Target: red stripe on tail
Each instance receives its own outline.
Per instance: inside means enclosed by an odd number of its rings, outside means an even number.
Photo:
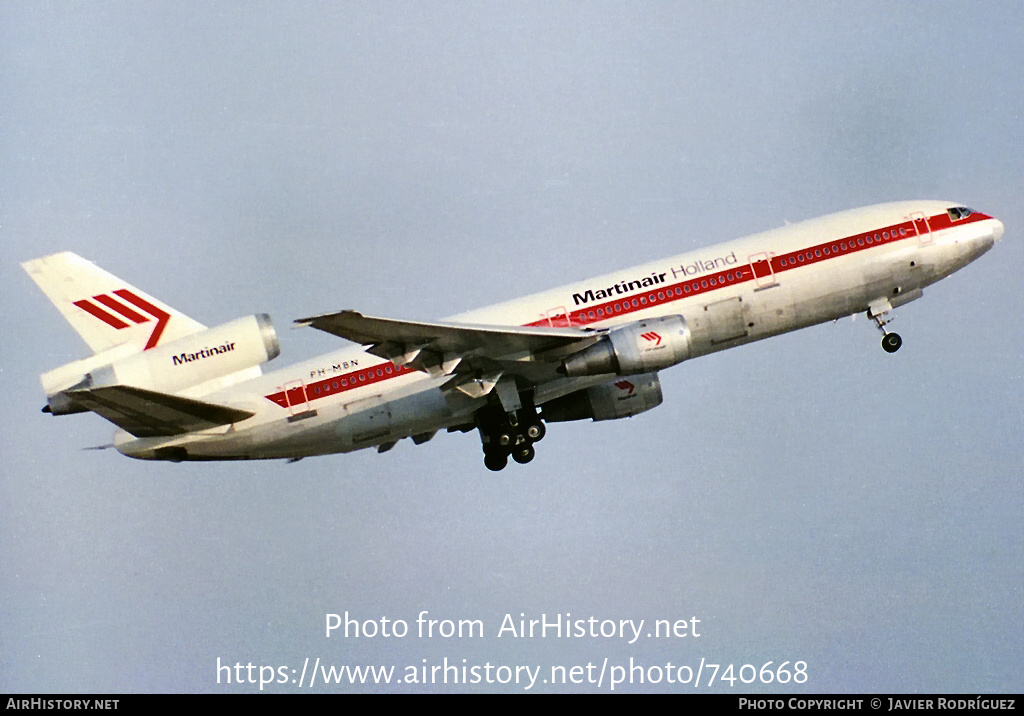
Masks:
[[[114,294],[123,299],[133,304],[157,318],[157,323],[144,349],[147,350],[156,346],[162,333],[170,318],[169,314],[157,307],[125,289],[115,290]]]
[[[96,301],[113,310],[137,324],[148,322],[150,318],[138,313],[107,295],[102,294],[93,297]]]
[[[74,304],[88,313],[101,320],[112,327],[119,330],[128,327],[128,324],[86,300],[75,301]]]

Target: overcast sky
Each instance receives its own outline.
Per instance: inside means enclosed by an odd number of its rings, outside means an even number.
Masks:
[[[1024,6],[1020,2],[580,3],[27,3],[2,0],[0,55],[0,380],[5,400],[0,491],[0,692],[248,691],[259,686],[227,684],[217,661],[301,670],[306,658],[333,665],[439,665],[552,667],[729,664],[807,662],[804,686],[713,684],[724,691],[895,692],[1022,691],[1024,652],[1024,352],[1021,231],[1024,226]],[[552,425],[532,464],[488,472],[475,434],[439,435],[428,444],[302,460],[212,464],[145,463],[85,448],[110,442],[111,426],[96,415],[47,417],[37,375],[89,352],[18,264],[60,250],[73,250],[209,326],[258,311],[272,314],[283,345],[271,369],[339,347],[327,333],[288,328],[294,318],[348,308],[399,318],[433,319],[833,211],[916,197],[950,199],[1001,218],[1007,235],[991,252],[896,312],[903,350],[886,355],[870,321],[846,319],[685,363],[662,373],[665,404],[632,420]],[[498,638],[504,617],[568,614],[585,620],[699,619],[699,638]],[[325,614],[347,611],[361,620],[407,620],[406,638],[324,638]],[[484,638],[419,639],[414,620],[425,609],[433,619],[480,619]],[[515,684],[316,687],[325,691],[523,690]],[[536,684],[534,691],[608,691],[603,686]],[[620,690],[709,690],[645,682]],[[291,682],[264,690],[298,692]]]

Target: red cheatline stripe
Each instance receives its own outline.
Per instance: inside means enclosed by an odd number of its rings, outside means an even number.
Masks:
[[[547,325],[570,326],[598,322],[617,316],[644,310],[660,305],[754,280],[750,260],[734,268],[714,273],[703,274],[669,285],[664,285],[618,299],[589,305],[583,310],[573,310],[567,318],[565,314],[528,323],[526,327]],[[769,264],[767,258],[752,263],[764,265],[764,272],[760,277],[780,273],[810,264],[841,257],[864,250],[901,241],[917,240],[918,234],[909,218],[902,222],[780,255],[772,256]],[[380,365],[370,369],[361,369],[306,385],[305,396],[309,401],[324,398],[372,383],[413,372],[409,367],[396,368],[377,377],[376,370],[384,366]],[[947,228],[992,218],[977,211],[965,219],[953,222],[946,212],[926,218],[932,233]],[[284,391],[264,396],[282,407],[289,407]],[[889,238],[882,237],[885,232],[889,232]],[[614,385],[621,387],[625,380]],[[905,230],[900,236],[900,228]]]
[[[732,268],[713,273],[702,274],[670,284],[653,287],[616,299],[602,299],[564,314],[531,322],[526,326],[582,326],[645,310],[672,302],[754,280],[754,271],[751,262],[747,261]],[[760,278],[809,265],[900,241],[918,241],[918,235],[913,222],[908,218],[902,222],[804,248],[790,253],[772,256],[769,263],[766,258],[755,262]],[[931,232],[992,218],[977,211],[968,218],[953,222],[946,211],[926,218]]]
[[[146,311],[156,318],[158,322],[151,335],[144,349],[147,350],[157,345],[160,337],[170,318],[170,314],[139,297],[125,289],[115,290],[114,294],[123,299]]]
[[[148,322],[150,318],[140,314],[128,307],[115,300],[109,296],[102,294],[92,297],[98,302],[119,313],[130,320],[138,324]]]
[[[128,327],[128,324],[86,300],[75,301],[74,304],[100,320],[118,330]]]
[[[264,396],[284,408],[303,402],[303,394],[306,402],[327,397],[406,374],[418,372],[408,366],[398,367],[388,364],[379,364],[369,368],[356,370],[307,384],[303,393],[301,388],[291,388],[287,391],[282,391]],[[293,394],[299,397],[294,398]]]

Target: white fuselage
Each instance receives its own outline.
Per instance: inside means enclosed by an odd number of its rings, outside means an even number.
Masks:
[[[697,337],[698,356],[870,309],[875,313],[917,298],[924,287],[954,272],[987,251],[1002,234],[1001,222],[978,212],[959,220],[946,213],[952,202],[919,201],[886,204],[832,214],[447,318],[446,323],[489,325],[605,328],[659,316],[680,314]],[[441,390],[447,378],[398,367],[357,347],[323,355],[204,396],[204,400],[256,412],[253,417],[236,424],[175,437],[137,438],[120,431],[115,441],[118,449],[128,456],[150,458],[167,448],[186,447],[189,459],[292,458],[390,445],[407,436],[428,436],[439,429],[468,426],[485,399]],[[534,386],[537,405],[614,378],[607,375],[576,378],[562,377]]]

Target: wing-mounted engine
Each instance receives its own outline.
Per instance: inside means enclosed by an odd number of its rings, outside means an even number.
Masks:
[[[56,414],[82,412],[83,408],[65,392],[114,385],[130,386],[163,393],[178,393],[184,391],[199,395],[261,374],[258,366],[276,357],[280,352],[279,342],[269,316],[265,314],[255,314],[186,336],[151,349],[125,354],[118,348],[63,366],[40,377],[48,396],[49,412]]]
[[[571,377],[598,375],[609,373],[620,375],[632,375],[660,370],[681,362],[692,356],[691,335],[685,319],[678,314],[639,321],[612,329],[598,342],[564,360],[560,371]]]
[[[577,391],[545,403],[543,407],[543,418],[550,422],[557,422],[590,419],[597,421],[630,417],[656,407],[662,403],[663,397],[659,379],[656,373],[649,373],[611,381],[583,390]]]

